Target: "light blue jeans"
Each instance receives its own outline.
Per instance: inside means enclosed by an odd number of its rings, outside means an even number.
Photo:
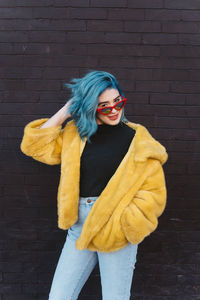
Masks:
[[[73,226],[68,229],[68,233],[55,271],[49,296],[49,300],[76,300],[82,288],[89,277],[98,261],[99,264],[103,300],[129,300],[133,274],[135,267],[138,245],[129,244],[120,250],[106,253],[87,250],[78,250],[75,246],[75,242],[79,237],[85,220],[98,196],[96,197],[80,197],[79,202],[79,214],[78,221]]]

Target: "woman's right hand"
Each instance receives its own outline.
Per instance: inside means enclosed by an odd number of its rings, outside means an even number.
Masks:
[[[69,100],[63,107],[44,123],[43,124],[40,128],[44,128],[56,126],[62,125],[63,122],[67,119],[71,117],[71,115],[68,110],[70,105],[71,105],[71,100]]]
[[[66,113],[67,118],[72,116],[71,115],[69,112],[69,108],[72,102],[72,100],[70,100],[64,105],[65,111],[65,115]]]

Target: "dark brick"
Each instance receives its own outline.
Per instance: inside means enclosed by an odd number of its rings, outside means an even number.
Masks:
[[[37,299],[38,300],[46,300],[47,296],[47,294],[41,293],[43,294],[39,293]]]
[[[25,27],[27,31],[37,30],[44,30],[48,31],[53,30],[59,30],[85,31],[86,29],[86,25],[84,21],[78,20],[70,20],[48,19],[41,18],[39,19],[13,19],[4,19],[0,20],[0,26],[1,30],[13,30],[13,28],[16,30],[20,30],[18,31],[24,30]]]
[[[40,272],[38,275],[38,282],[41,283],[46,283],[47,284],[52,281],[52,274],[50,273],[45,272],[45,273]]]
[[[143,43],[145,44],[160,45],[177,44],[177,36],[176,34],[160,33],[144,33],[143,36]]]
[[[44,186],[45,184],[47,187],[52,184],[52,185],[56,185],[58,182],[58,174],[54,174],[44,175],[43,174],[39,175],[35,175],[31,174],[33,175],[26,175],[26,177],[24,179],[24,183],[26,184],[35,185],[39,185],[39,183],[44,182]]]
[[[150,2],[147,0],[136,0],[134,1],[128,0],[128,7],[135,8],[162,8],[163,6],[163,1],[161,0],[153,0]]]
[[[38,173],[39,166],[33,161],[30,158],[29,163],[25,163],[27,164],[21,162],[20,164],[18,163],[19,164],[15,163],[13,166],[13,163],[6,161],[8,162],[0,162],[0,165],[2,172],[15,172],[15,173],[19,172],[20,169],[22,172],[29,173],[35,172]],[[31,172],[30,170],[31,167]]]
[[[106,19],[107,13],[106,9],[100,8],[95,8],[92,7],[88,8],[71,8],[70,10],[70,14],[71,18],[80,19],[84,19],[88,20],[93,19],[99,20],[97,19]]]
[[[166,80],[178,80],[183,81],[181,80],[186,80],[190,79],[190,75],[189,71],[185,70],[176,70],[176,71],[168,69],[154,69],[152,72],[152,76],[149,78],[147,79],[152,80],[161,80],[165,81]]]
[[[172,33],[199,33],[199,23],[193,22],[166,22],[162,24],[162,30],[163,32]]]
[[[30,228],[27,230],[19,228],[15,228],[12,222],[6,222],[5,226],[7,226],[7,237],[10,239],[22,239],[33,240],[37,239],[37,234],[34,229],[32,231]],[[26,209],[25,211],[27,211]],[[12,226],[14,227],[11,227]]]
[[[55,1],[53,0],[53,4],[56,8],[57,6],[60,7],[66,7],[70,6],[77,7],[89,7],[90,5],[90,1],[88,0],[83,1],[81,0],[68,0],[66,3],[66,0],[57,0]]]
[[[44,113],[48,114],[52,114],[59,110],[60,106],[61,105],[57,105],[57,111],[55,106],[56,105],[54,105],[50,103],[47,105],[44,103],[34,103],[26,104],[22,103],[22,104],[19,103],[15,106],[10,105],[10,103],[2,103],[2,109],[4,109],[4,111],[10,114],[16,114],[16,109],[18,109],[22,112],[20,113],[24,113],[26,108],[30,109],[32,114],[35,115],[34,120],[35,118],[37,119],[42,118],[42,114],[44,117]],[[16,127],[12,128],[10,127],[6,128],[8,131],[6,136],[9,137],[21,137],[17,135],[22,133],[21,132],[20,128]],[[41,116],[41,118],[38,114],[42,112],[40,111],[44,111],[43,115],[42,113]],[[2,133],[3,133],[4,136],[4,130]],[[15,134],[15,136],[12,135]],[[0,128],[3,129],[5,128]],[[13,129],[13,134],[12,132]]]
[[[26,6],[24,7],[29,6],[31,7],[38,6],[36,7],[41,6],[45,6],[45,5],[49,6],[53,5],[55,1],[53,0],[48,0],[48,2],[45,0],[29,0],[27,4],[26,0],[15,0],[15,5],[18,6],[23,6],[21,7]]]
[[[190,80],[193,81],[199,81],[199,80],[200,76],[199,78],[200,74],[200,70],[190,70],[189,72]]]
[[[80,52],[81,50],[82,55],[83,55],[87,56],[88,54],[88,48],[87,44],[83,44],[78,46],[78,48],[76,42],[74,43],[70,43],[70,44],[66,41],[63,46],[64,50],[63,48],[63,53],[67,55],[78,55]],[[67,68],[65,75],[61,78],[63,79],[63,78],[65,79],[67,74],[68,74],[69,72],[71,77],[74,71],[70,71],[71,67]],[[77,71],[78,70],[75,70],[75,74]],[[90,46],[91,48],[91,45]]]
[[[190,127],[191,128],[200,128],[200,119],[193,119],[189,121]]]
[[[167,93],[169,94],[161,93],[151,93],[150,98],[150,103],[153,104],[167,104],[171,106],[172,105],[184,105],[185,103],[185,95],[183,94],[179,94]]]
[[[28,294],[20,294],[16,293],[18,294],[14,293],[16,294],[5,295],[3,299],[4,300],[28,300],[26,299],[33,300],[37,300],[37,296],[32,295]]]
[[[148,296],[143,298],[143,300],[155,300],[153,299],[158,300],[178,300],[176,299],[180,300],[178,299],[185,300],[199,300],[198,297],[198,296],[193,295],[189,296],[179,295],[173,296],[169,295],[171,296],[155,296],[151,297],[150,295],[150,297]]]
[[[124,27],[126,32],[152,32],[161,32],[161,24],[158,22],[150,21],[152,22],[146,21],[140,21],[142,22],[136,21],[138,22],[131,21],[127,21],[126,23],[125,21]]]
[[[16,5],[16,0],[0,0],[0,7],[12,7]]]
[[[38,92],[32,91],[26,91],[22,90],[24,91],[4,91],[3,96],[2,96],[4,101],[1,102],[5,102],[7,103],[11,102],[14,103],[19,101],[20,102],[27,102],[27,99],[32,102],[37,102],[39,100],[39,96]],[[24,116],[25,118],[27,117],[25,116]],[[29,70],[31,70],[30,68]],[[19,72],[20,74],[20,71]],[[17,116],[16,117],[17,119]]]
[[[181,9],[199,9],[200,7],[200,2],[197,0],[190,0],[190,2],[189,2],[186,0],[179,0],[175,1],[171,0],[165,0],[165,8],[169,8],[172,9],[170,8]]]
[[[126,2],[125,2],[122,0],[112,0],[106,1],[108,0],[103,0],[100,2],[97,0],[91,0],[90,3],[91,6],[96,7],[116,7],[114,8],[119,7],[125,7],[127,6]]]
[[[179,46],[175,45],[177,46],[162,46],[160,50],[161,56],[165,56],[176,57],[191,57],[195,58],[196,57],[198,58],[200,54],[200,47],[196,46],[197,47],[185,46]]]
[[[137,34],[127,33],[109,33],[109,32],[105,34],[105,41],[106,43],[110,43],[125,44],[136,44],[140,43],[141,39],[141,35],[136,33]],[[123,47],[121,50],[123,51]],[[119,49],[119,46],[118,47]]]
[[[49,60],[49,64],[52,66],[67,66],[71,68],[72,67],[77,67],[77,68],[81,65],[84,67],[91,68],[95,67],[97,65],[98,59],[97,57],[88,56],[80,55],[82,56],[72,55],[64,55],[60,56],[56,56],[51,60]],[[41,60],[37,62],[36,65],[40,64],[44,65],[44,61],[41,61]],[[30,58],[28,63],[31,65],[34,65],[32,60]]]
[[[171,155],[171,157],[169,157],[169,161],[171,162],[175,162],[176,159],[177,159],[177,162],[183,160],[187,159],[188,160],[191,155],[192,154],[184,152],[179,154],[178,158],[176,158],[174,158],[176,157]],[[193,195],[195,198],[195,193],[197,192],[198,186],[194,187],[194,190],[192,190],[190,189],[194,186],[192,184],[192,187],[187,189],[185,192],[185,195],[189,195],[191,193],[190,197],[191,196]],[[193,161],[197,160],[198,162],[199,158],[199,153],[193,153],[192,158]]]
[[[179,237],[181,241],[194,241],[199,242],[200,238],[200,232],[198,231],[186,231],[181,233],[180,233]]]
[[[37,55],[24,55],[23,57],[25,65],[28,67],[32,66],[41,67],[45,66],[49,64],[51,65],[51,63],[49,63],[53,60],[51,58],[47,56]]]
[[[26,219],[34,218],[38,216],[38,209],[36,208],[14,208],[10,209],[7,209],[5,212],[5,216],[6,218],[11,217],[12,219],[12,217],[17,219],[21,219],[22,217]]]
[[[64,32],[48,31],[30,31],[29,34],[29,38],[31,42],[64,42],[65,40],[65,34]]]
[[[145,10],[145,19],[148,20],[157,21],[155,20],[164,21],[173,21],[177,20],[177,21],[181,20],[182,15],[180,11],[176,10],[171,10],[173,9],[168,10],[164,9],[147,9],[149,10]],[[188,14],[188,11],[187,12]]]
[[[135,9],[119,8],[121,9],[115,8],[113,8],[108,10],[108,19],[115,20],[135,20],[133,21],[140,20],[144,20],[144,17],[145,11],[141,9]]]
[[[156,117],[155,127],[156,126],[167,128],[188,128],[189,124],[190,124],[189,120],[181,118],[176,118],[176,117],[174,118],[170,117],[172,118],[164,117]]]
[[[178,38],[179,40],[179,44],[184,45],[200,45],[200,35],[198,34],[193,35],[191,34],[180,34]]]
[[[31,22],[31,28],[33,28],[35,30],[46,30],[72,31],[85,31],[86,29],[86,25],[85,21],[79,20],[68,20],[56,19],[50,18],[52,19],[33,19]]]
[[[165,144],[169,152],[170,151],[176,151],[178,152],[183,150],[187,152],[194,152],[192,151],[198,152],[199,146],[200,146],[200,142],[194,141],[173,141],[173,145],[171,142],[172,141],[165,141]]]
[[[35,283],[37,284],[33,284],[29,283],[31,284],[22,284],[22,290],[23,294],[28,294],[37,295],[39,293],[49,292],[49,284],[41,283],[43,284]]]
[[[32,10],[32,14],[33,18],[38,19],[36,18],[47,19],[58,19],[60,18],[65,19],[70,17],[71,12],[69,8],[59,8],[51,7],[45,6],[47,7],[33,7]]]
[[[21,292],[21,286],[22,285],[18,284],[13,283],[15,284],[10,283],[12,284],[6,283],[0,283],[0,289],[1,293],[7,295],[5,294],[10,294],[17,293]]]
[[[3,29],[0,33],[0,40],[5,43],[6,42],[18,42],[20,40],[22,42],[28,42],[28,36],[27,32],[17,31],[13,32],[15,31],[3,31]]]
[[[72,74],[73,74],[78,77],[79,72],[72,68],[71,69],[66,67],[46,67],[43,72],[43,78],[48,79],[54,79],[56,80],[66,78]],[[48,95],[47,98],[49,100],[52,98],[54,101],[55,99],[55,95],[54,93],[53,96],[51,92],[45,91],[46,92],[42,95]],[[60,90],[59,92],[56,94],[60,94]],[[58,98],[59,96],[60,95],[56,95]],[[50,96],[52,95],[52,97]],[[44,100],[44,97],[43,98]],[[41,99],[42,101],[42,98]]]
[[[200,21],[200,11],[198,10],[182,10],[181,13],[181,19],[185,21]]]
[[[3,19],[11,18],[14,19],[20,18],[27,19],[32,18],[32,8],[23,7],[8,7],[10,8],[5,7],[4,9],[4,7],[0,9],[0,18]]]
[[[191,58],[184,58],[180,57],[179,59],[175,58],[171,57],[173,58],[166,59],[166,61],[163,61],[163,66],[174,69],[198,69],[200,65],[200,60],[196,58],[195,59]]]
[[[23,90],[24,88],[24,82],[21,80],[2,80],[0,84],[0,90]]]
[[[119,61],[117,57],[103,57],[99,59],[99,63],[101,67],[106,67],[114,65],[118,65],[118,67],[133,68],[146,68],[159,67],[161,63],[160,64],[159,58],[155,57],[144,57],[140,58],[140,57],[122,56],[120,60]]]
[[[123,30],[124,25],[122,21],[110,21],[100,20],[92,21],[94,20],[89,20],[87,23],[87,27],[88,31],[95,32],[101,31],[118,32],[122,32]]]
[[[197,129],[195,132],[193,128],[193,130],[189,129],[184,129],[184,135],[185,134],[184,139],[182,134],[181,136],[181,132],[183,132],[183,130],[181,129],[166,129],[162,128],[161,131],[159,128],[157,131],[158,137],[159,139],[159,137],[165,140],[181,140],[190,141],[194,141],[194,140],[199,138],[199,133]],[[154,128],[151,128],[152,134],[156,134],[154,132]],[[175,156],[174,159],[174,161],[177,157],[177,164],[178,162],[178,156]]]
[[[179,92],[187,94],[187,93],[191,94],[189,93],[199,93],[200,91],[200,86],[198,82],[173,82],[169,85],[171,86],[170,89],[173,92]]]
[[[199,98],[197,94],[189,94],[191,95],[186,95],[186,105],[199,105]]]
[[[55,244],[55,241],[51,239],[50,241],[32,241],[20,240],[18,243],[19,249],[28,250],[26,251],[36,250],[41,251],[39,250],[53,251],[57,251],[59,245]],[[50,231],[50,228],[49,229]]]
[[[4,280],[9,283],[17,283],[22,282],[20,283],[27,282],[35,282],[37,281],[37,277],[35,273],[25,272],[27,273],[4,273]]]
[[[25,190],[24,191],[23,186],[17,185],[13,185],[12,188],[12,190],[9,190],[9,186],[5,186],[5,195],[9,195],[22,196],[26,194],[24,193],[29,193],[34,196],[40,194],[40,196],[47,196],[48,194],[48,189],[50,191],[51,189],[51,193],[54,193],[56,190],[56,186],[52,187],[50,187],[46,190],[41,186],[37,186],[31,185],[29,186],[27,185]]]
[[[25,81],[25,89],[30,90],[59,90],[60,88],[60,81],[56,80],[32,80],[30,79]]]
[[[10,66],[21,67],[23,66],[23,56],[18,55],[17,57],[10,55],[1,55],[0,58],[0,63],[1,67],[5,66],[6,67]]]
[[[11,54],[12,52],[12,45],[7,43],[1,43],[0,52],[0,54]]]
[[[147,104],[148,102],[148,97],[147,93],[134,93],[132,96],[132,92],[129,96],[129,93],[126,93],[127,97],[126,95],[128,102],[128,103],[132,103]]]
[[[61,102],[65,102],[62,104],[64,105],[67,100],[69,96],[68,96],[66,91],[43,91],[41,92],[40,93],[40,101],[41,103],[46,102],[54,102],[56,98],[58,103],[59,101],[60,103],[60,108],[61,106]],[[76,73],[78,73],[78,72],[75,67],[74,70],[76,71],[72,71],[71,74],[73,73],[76,78]],[[58,78],[59,77],[55,78],[58,79]],[[35,118],[35,116],[32,117]],[[68,69],[69,71],[69,68]]]
[[[41,68],[29,68],[23,67],[25,68],[20,68],[20,69],[16,67],[5,67],[0,69],[0,77],[4,78],[15,79],[35,78],[41,78],[42,72]],[[8,82],[7,80],[6,82]],[[12,82],[11,80],[10,82]],[[20,83],[21,85],[21,82]],[[23,82],[22,83],[23,85]],[[9,89],[10,91],[10,88]]]
[[[99,32],[98,33],[96,32],[67,32],[66,35],[66,41],[71,43],[72,42],[77,43],[78,40],[81,43],[102,43],[104,40],[104,34]]]
[[[1,175],[0,173],[0,181],[2,184],[6,184],[10,185],[15,184],[22,184],[24,183],[24,179],[23,176],[18,175],[18,176],[11,174],[13,175],[9,174],[7,174]],[[6,161],[6,154],[9,155],[9,152],[7,151],[3,152],[3,150],[1,153],[3,158],[4,156],[3,154],[5,153],[5,158],[4,158]]]
[[[30,28],[30,23],[31,23],[29,19],[1,19],[0,22],[0,26],[1,30],[13,30],[14,27],[15,29],[16,30],[24,30],[24,28]]]
[[[101,54],[110,56],[109,55],[111,52],[113,56],[124,55],[130,56],[131,55],[143,57],[141,56],[145,55],[152,54],[152,56],[158,56],[159,54],[158,49],[156,49],[152,46],[131,46],[133,45],[120,47],[118,45],[106,44],[102,45],[98,45],[100,46],[97,48],[93,45],[91,45],[89,51],[88,49],[88,54],[93,55]],[[136,79],[139,72],[141,73],[145,73],[145,75],[147,75],[147,71],[146,74],[144,70],[137,71],[139,70],[137,69],[132,71],[132,76]],[[145,78],[141,78],[144,79],[145,81]]]
[[[145,81],[139,82],[140,81],[136,82],[136,91],[147,91],[156,92],[165,92],[169,91],[169,84],[168,82],[150,81]]]

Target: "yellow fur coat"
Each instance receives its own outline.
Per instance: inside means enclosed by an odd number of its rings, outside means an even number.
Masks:
[[[147,236],[155,230],[158,224],[158,218],[165,209],[167,195],[166,190],[165,178],[162,166],[168,159],[168,155],[164,146],[154,139],[148,131],[143,125],[130,122],[127,125],[136,130],[135,136],[133,138],[126,154],[112,177],[94,204],[83,226],[81,234],[79,238],[76,242],[76,246],[78,250],[87,249],[94,251],[108,252],[117,250],[124,247],[129,242],[133,244],[138,244]],[[49,165],[61,164],[61,172],[57,198],[58,220],[58,227],[65,230],[72,226],[78,219],[79,184],[80,170],[80,158],[86,142],[86,138],[82,141],[73,120],[69,121],[62,129],[62,125],[53,127],[43,128],[38,128],[49,119],[47,118],[33,120],[24,127],[24,135],[20,147],[22,152],[36,160]]]

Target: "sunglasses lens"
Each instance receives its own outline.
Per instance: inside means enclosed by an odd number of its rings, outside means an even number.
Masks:
[[[123,101],[119,103],[115,106],[116,109],[119,110],[123,107],[124,103],[124,101]]]
[[[109,108],[103,108],[102,107],[101,112],[106,115],[110,113],[111,111],[111,109]]]

